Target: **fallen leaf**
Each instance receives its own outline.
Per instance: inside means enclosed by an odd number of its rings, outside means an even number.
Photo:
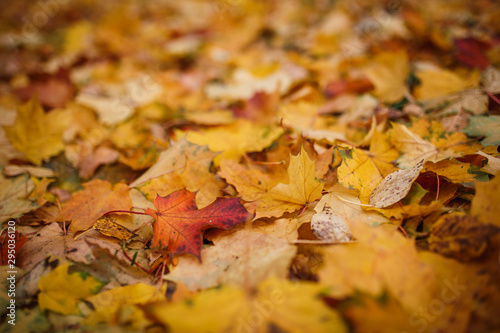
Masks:
[[[319,213],[313,215],[311,222],[311,229],[314,235],[320,240],[331,242],[339,242],[337,243],[349,242],[352,238],[352,234],[346,221],[343,217],[334,213],[330,206],[326,202],[323,206],[323,211]]]
[[[379,132],[375,131],[371,140],[369,152],[358,148],[353,148],[349,150],[338,150],[342,158],[342,163],[337,170],[338,180],[344,187],[359,190],[362,202],[367,202],[371,194],[377,185],[389,174],[397,169],[391,162],[397,159],[399,154],[390,143],[387,137]]]
[[[23,214],[33,210],[39,207],[37,203],[28,199],[28,197],[35,187],[34,183],[27,175],[23,175],[11,178],[12,177],[6,178],[0,173],[0,223],[12,218],[18,218]]]
[[[100,146],[94,151],[88,155],[83,158],[79,164],[80,171],[79,172],[80,177],[84,178],[88,178],[92,176],[98,167],[103,164],[109,164],[117,160],[119,156],[118,152],[112,149],[106,147]]]
[[[128,193],[128,187],[124,184],[117,184],[113,186],[108,181],[97,180],[93,180],[83,185],[85,190],[74,195],[69,201],[65,203],[61,210],[54,219],[61,222],[67,221],[71,221],[70,230],[74,232],[88,229],[96,222],[98,218],[110,211],[117,210],[128,210],[133,206]]]
[[[18,253],[17,262],[20,267],[29,271],[38,263],[42,261],[47,257],[52,255],[56,257],[67,258],[73,261],[88,263],[94,259],[90,248],[83,238],[75,240],[73,232],[64,233],[58,223],[52,223],[44,227],[25,243]]]
[[[379,295],[386,289],[406,308],[417,311],[419,307],[428,304],[432,299],[432,286],[435,282],[432,268],[419,260],[417,252],[413,242],[404,238],[397,230],[396,226],[384,225],[376,227],[370,227],[363,223],[351,224],[351,229],[357,242],[352,244],[336,245],[326,248],[324,252],[324,265],[319,272],[320,283],[331,287],[330,295],[337,298],[345,297],[357,291],[365,292],[375,297]],[[418,288],[419,292],[415,293]]]
[[[324,195],[314,209],[317,213],[321,213],[325,205],[329,205],[334,212],[350,223],[355,222],[359,222],[376,225],[389,222],[389,219],[385,217],[377,211],[370,211],[362,209],[361,202],[359,198],[359,191],[355,190],[347,189],[338,183],[330,189],[330,192]]]
[[[209,327],[213,332],[237,332],[236,328],[241,320],[244,320],[249,312],[247,301],[243,290],[233,286],[222,286],[222,287],[205,291],[183,300],[175,303],[161,302],[146,305],[146,312],[157,321],[168,326],[172,332],[193,332],[202,331]],[[184,318],[196,318],[196,320],[187,320]]]
[[[26,236],[20,234],[16,231],[12,232],[8,232],[13,230],[11,229],[5,229],[0,235],[0,265],[5,266],[3,265],[8,265],[12,263],[15,263],[17,255],[21,247],[25,244],[28,239]],[[10,244],[14,244],[14,247],[10,246]]]
[[[160,154],[156,163],[152,166],[138,178],[129,185],[131,187],[136,187],[150,180],[183,168],[186,166],[187,160],[191,159],[195,160],[208,168],[213,159],[218,154],[209,150],[208,146],[201,146],[188,142],[186,138],[182,138],[165,151]]]
[[[141,305],[152,302],[165,301],[165,296],[157,287],[148,285],[141,283],[119,287],[86,297],[85,301],[92,303],[93,307],[93,311],[85,319],[83,323],[92,326],[101,323],[113,324],[117,321],[123,323],[132,321],[132,327],[136,330],[144,330],[146,326],[151,325],[151,321],[146,319],[144,314],[140,308]],[[119,312],[123,312],[122,316]],[[135,313],[130,313],[132,311]]]
[[[6,165],[3,172],[5,176],[17,176],[26,173],[28,173],[33,176],[38,178],[49,177],[47,178],[55,177],[54,171],[48,168],[39,167],[35,167],[27,165],[22,166],[16,165]]]
[[[453,134],[447,135],[441,124],[432,125],[436,129],[431,132],[431,141],[424,140],[417,132],[422,131],[417,126],[424,126],[425,122],[415,125],[415,133],[411,130],[404,125],[400,124],[393,124],[393,127],[389,134],[391,142],[403,155],[398,159],[398,163],[401,168],[408,168],[413,166],[421,160],[434,162],[438,162],[446,158],[461,156],[468,153],[473,153],[473,147],[467,144],[467,138],[462,133],[454,132]],[[428,133],[429,129],[421,128]]]
[[[122,226],[116,223],[110,216],[106,216],[98,219],[94,224],[92,228],[98,231],[102,234],[108,236],[117,238],[121,240],[126,240],[130,239],[134,234]]]
[[[456,56],[459,61],[468,66],[473,68],[476,67],[483,70],[490,66],[490,62],[485,53],[489,47],[489,45],[474,38],[469,37],[467,38],[459,39],[455,39],[454,43],[457,50],[457,54]]]
[[[70,120],[70,114],[62,110],[53,110],[47,113],[44,112],[41,106],[36,98],[33,98],[25,104],[18,107],[16,120],[13,126],[4,126],[6,134],[13,146],[19,151],[23,152],[28,160],[39,166],[43,161],[61,152],[64,148],[62,137],[64,131],[68,125]]]
[[[470,215],[463,213],[457,212],[444,215],[433,224],[430,230],[430,235],[428,241],[430,250],[448,257],[454,258],[460,261],[469,261],[482,255],[486,249],[488,244],[488,239],[500,231],[500,227],[492,224],[481,223],[474,215]]]
[[[200,331],[207,327],[216,332],[244,332],[262,332],[271,326],[277,327],[281,330],[292,332],[301,332],[309,330],[316,332],[347,332],[347,327],[337,312],[326,305],[319,296],[327,290],[325,286],[305,281],[295,282],[274,278],[270,278],[261,283],[254,298],[248,298],[241,289],[225,285],[217,289],[211,289],[178,302],[171,304],[164,302],[149,305],[146,310],[158,321],[168,326],[174,332],[187,332]],[[196,315],[197,320],[187,321],[184,318]]]
[[[274,126],[263,126],[244,120],[239,120],[233,124],[199,132],[189,131],[186,137],[189,142],[199,145],[208,145],[211,151],[218,152],[222,151],[221,155],[228,159],[238,160],[243,155],[248,152],[258,152],[269,146],[283,134],[283,128]]]
[[[315,177],[315,164],[308,156],[303,147],[297,156],[290,156],[290,163],[288,168],[289,182],[288,184],[281,183],[272,188],[268,193],[257,201],[257,209],[255,219],[272,216],[278,217],[282,215],[286,212],[293,212],[313,202],[321,197],[324,184]]]
[[[180,190],[163,197],[157,196],[154,203],[156,210],[150,208],[146,209],[145,213],[153,217],[155,221],[153,225],[154,231],[152,243],[152,247],[164,248],[174,255],[189,253],[200,258],[200,251],[202,242],[201,231],[207,228],[213,227],[227,229],[246,220],[248,213],[237,198],[226,199],[221,197],[205,208],[198,210],[195,201],[195,193],[184,190]]]
[[[430,162],[426,162],[424,165],[424,172],[431,171],[441,176],[445,177],[449,180],[456,183],[466,183],[474,181],[476,178],[477,174],[474,173],[475,169],[480,169],[475,167],[469,163],[463,163],[455,159],[445,159],[436,163]]]
[[[280,278],[286,278],[292,259],[296,253],[296,248],[287,241],[282,239],[261,233],[240,230],[228,235],[223,234],[211,240],[215,246],[205,247],[200,251],[201,263],[197,258],[190,256],[179,257],[179,262],[172,272],[165,276],[166,279],[177,282],[181,282],[191,291],[205,290],[223,284],[228,284],[248,288],[256,287],[262,281],[268,277],[274,276]]]
[[[49,274],[41,278],[39,284],[40,293],[37,297],[41,310],[49,310],[66,315],[73,314],[78,314],[77,303],[87,297],[98,292],[104,284],[91,276],[79,272],[69,273],[69,262],[59,266]]]
[[[387,103],[393,103],[402,99],[407,92],[406,81],[410,68],[406,51],[402,50],[396,52],[384,52],[380,53],[375,56],[371,65],[365,72],[365,73],[375,87],[375,95]]]
[[[394,172],[385,177],[379,185],[375,188],[370,197],[369,204],[376,208],[384,208],[394,204],[404,198],[408,194],[413,183],[418,176],[423,167],[423,160],[410,169],[400,170]]]
[[[274,183],[271,179],[268,174],[257,168],[252,168],[239,164],[232,160],[222,159],[221,161],[219,175],[226,179],[227,182],[235,187],[242,199],[246,201],[254,201],[261,198],[274,187]]]
[[[427,100],[445,96],[465,89],[468,85],[467,81],[455,73],[449,70],[436,68],[430,69],[419,70],[415,73],[421,83],[420,85],[415,88],[415,97],[420,100]]]
[[[500,173],[498,173],[492,180],[483,183],[479,182],[475,182],[476,188],[476,194],[472,201],[470,214],[477,217],[482,223],[490,223],[500,228],[500,219],[498,218],[500,215],[500,206],[496,204],[496,200],[500,197]]]
[[[470,123],[463,131],[468,135],[474,137],[480,136],[481,137],[486,137],[480,142],[484,146],[496,146],[500,145],[500,116],[492,115],[490,116],[475,116],[470,118]]]

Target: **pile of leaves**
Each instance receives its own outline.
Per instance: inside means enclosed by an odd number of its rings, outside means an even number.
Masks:
[[[2,332],[488,332],[500,328],[500,97],[500,7],[497,1],[249,1],[245,0],[187,1],[81,1],[1,3],[0,44],[0,220],[5,228],[15,222],[15,267],[9,266],[8,229],[3,230],[0,306]],[[16,271],[16,326],[7,323],[10,272]]]

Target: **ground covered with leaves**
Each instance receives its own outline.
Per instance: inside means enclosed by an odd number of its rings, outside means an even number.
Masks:
[[[186,1],[39,1],[1,2],[0,7],[0,166],[1,278],[0,307],[2,332],[496,332],[500,329],[500,183],[500,167],[500,4],[496,1],[363,1],[248,1],[244,0]]]

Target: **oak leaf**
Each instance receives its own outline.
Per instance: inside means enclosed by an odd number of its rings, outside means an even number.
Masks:
[[[155,219],[153,226],[154,232],[153,236],[152,247],[161,248],[165,248],[174,255],[185,253],[189,253],[199,257],[202,243],[200,232],[205,229],[210,228],[216,228],[229,229],[233,226],[246,220],[248,213],[239,200],[239,198],[218,198],[210,205],[198,211],[195,200],[195,193],[184,189],[172,193],[165,197],[157,196],[154,203],[156,210],[149,208],[144,212]]]

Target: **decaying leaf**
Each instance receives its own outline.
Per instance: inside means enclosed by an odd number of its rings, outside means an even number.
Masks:
[[[111,218],[107,216],[99,219],[93,224],[92,228],[98,231],[104,235],[113,237],[117,238],[121,240],[126,240],[130,239],[133,235],[129,230],[118,224]]]
[[[28,197],[35,187],[33,181],[25,175],[21,175],[16,177],[10,177],[6,178],[0,173],[0,222],[3,222],[10,218],[17,218],[23,214],[35,209],[38,208],[38,204],[34,201],[28,200]]]
[[[413,182],[418,176],[423,167],[423,160],[410,169],[399,170],[392,173],[385,177],[379,185],[374,190],[370,197],[369,202],[374,208],[385,208],[399,201],[407,195]]]
[[[323,207],[323,211],[319,213],[314,214],[311,220],[311,229],[314,235],[320,240],[332,242],[349,242],[352,238],[352,234],[347,223],[343,217],[335,213],[329,205],[325,203]]]
[[[435,252],[442,254],[446,256],[455,258],[460,261],[466,261],[481,256],[484,252],[488,244],[488,239],[500,231],[500,227],[492,224],[481,223],[476,216],[458,212],[443,216],[433,224],[430,230],[430,235],[428,239],[429,249]]]

